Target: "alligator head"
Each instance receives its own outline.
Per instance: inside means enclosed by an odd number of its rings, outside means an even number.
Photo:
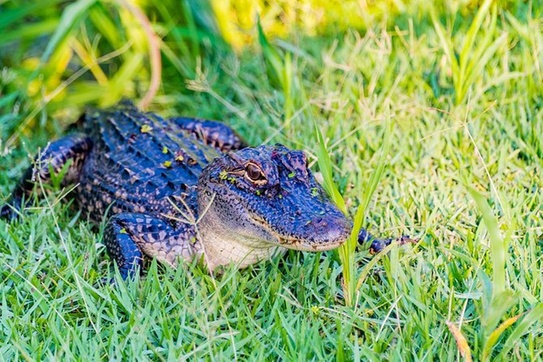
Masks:
[[[205,253],[204,257],[210,269],[233,262],[243,267],[262,259],[268,258],[277,252],[289,249],[308,251],[321,251],[333,249],[341,245],[350,233],[352,224],[331,201],[317,182],[308,168],[305,154],[301,151],[293,151],[281,145],[246,148],[214,160],[203,170],[198,183],[198,203],[200,218],[198,228]]]

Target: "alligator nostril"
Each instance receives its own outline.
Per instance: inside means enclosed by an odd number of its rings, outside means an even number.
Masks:
[[[325,218],[321,217],[316,217],[316,218],[312,220],[311,224],[315,225],[318,228],[324,231],[324,229],[326,229],[328,227],[329,223]]]
[[[326,225],[328,225],[329,221],[328,219],[322,218],[321,224]]]

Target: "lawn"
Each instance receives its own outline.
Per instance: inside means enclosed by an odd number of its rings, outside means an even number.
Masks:
[[[47,197],[36,202],[19,222],[0,221],[0,342],[0,360],[354,360],[537,360],[543,358],[543,252],[543,6],[540,1],[455,1],[433,5],[423,1],[342,2],[336,1],[183,1],[77,0],[68,5],[60,0],[37,1],[0,1],[0,202],[6,199],[39,148],[61,135],[88,105],[111,106],[123,98],[133,99],[146,109],[168,117],[175,114],[223,120],[253,145],[280,143],[307,152],[312,170],[318,174],[332,198],[355,220],[355,232],[360,226],[381,237],[411,236],[419,240],[416,245],[393,246],[377,256],[370,255],[367,245],[356,245],[352,238],[338,251],[315,254],[296,252],[241,270],[230,268],[221,275],[212,275],[196,263],[173,269],[152,262],[145,277],[122,283],[102,244],[103,226],[97,230],[70,204],[67,190],[47,186]],[[117,285],[102,285],[107,278],[117,278]]]

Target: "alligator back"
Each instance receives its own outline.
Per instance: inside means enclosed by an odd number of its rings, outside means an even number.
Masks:
[[[171,202],[182,198],[193,214],[197,216],[196,199],[196,185],[202,169],[212,160],[221,155],[216,149],[201,142],[192,134],[182,129],[173,121],[165,120],[154,114],[142,113],[132,106],[127,104],[119,108],[106,111],[87,112],[83,124],[84,132],[93,140],[93,146],[83,165],[77,195],[77,200],[82,210],[93,220],[100,223],[109,208],[109,214],[126,212],[154,214],[159,215],[177,213]],[[181,201],[179,208],[186,208]]]

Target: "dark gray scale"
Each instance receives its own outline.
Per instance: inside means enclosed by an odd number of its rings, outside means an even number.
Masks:
[[[238,150],[247,147],[247,144],[229,127],[221,123],[212,121],[183,117],[170,118],[169,122],[174,124],[179,127],[190,132],[193,136],[214,147],[222,151]]]
[[[169,200],[173,196],[184,197],[192,212],[196,214],[196,201],[195,186],[199,175],[208,162],[221,154],[213,147],[204,145],[195,138],[189,136],[187,130],[182,129],[172,122],[166,121],[155,115],[142,113],[131,107],[120,110],[116,109],[89,115],[85,124],[87,131],[95,141],[95,146],[90,153],[82,171],[79,189],[78,200],[80,204],[90,208],[89,215],[93,220],[101,220],[111,203],[110,214],[125,212],[137,212],[169,214],[176,214]]]

